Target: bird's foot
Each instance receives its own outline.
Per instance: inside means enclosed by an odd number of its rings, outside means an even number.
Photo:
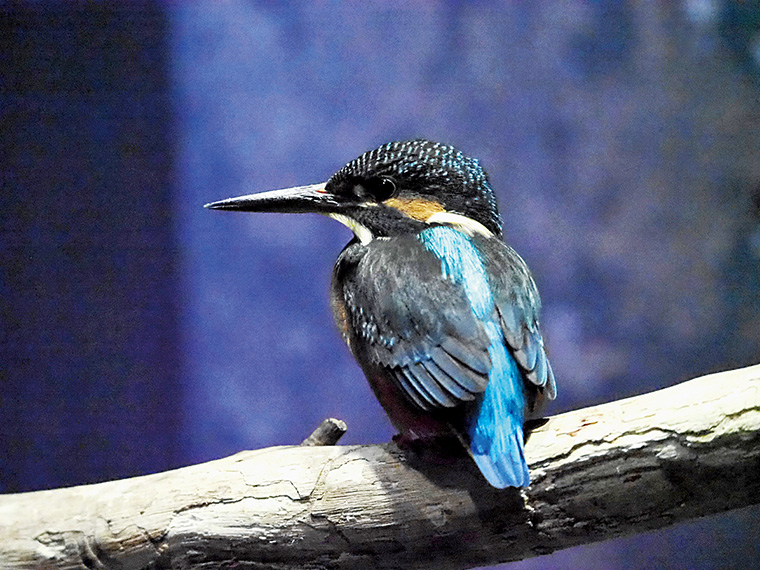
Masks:
[[[437,464],[449,464],[453,459],[460,458],[464,453],[462,446],[457,438],[449,434],[443,434],[433,437],[427,437],[423,438],[413,433],[404,433],[393,436],[394,443],[406,454],[416,459],[420,459]]]

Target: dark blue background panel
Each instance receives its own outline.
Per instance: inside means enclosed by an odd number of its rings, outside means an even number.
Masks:
[[[171,177],[174,144],[168,88],[165,14],[149,5],[88,7],[77,3],[29,3],[0,8],[1,65],[0,160],[2,171],[0,202],[0,491],[8,492],[85,483],[167,469],[179,463],[178,436],[181,403],[179,381],[176,259]]]

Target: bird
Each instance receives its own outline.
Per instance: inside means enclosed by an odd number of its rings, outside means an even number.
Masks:
[[[389,142],[352,160],[323,183],[245,195],[205,204],[209,209],[252,212],[316,213],[328,216],[352,229],[353,237],[339,255],[332,272],[330,303],[337,327],[399,435],[399,441],[411,447],[448,439],[461,442],[491,487],[527,487],[531,480],[524,449],[524,426],[529,415],[534,414],[545,401],[556,398],[556,382],[539,327],[540,297],[528,265],[503,239],[503,223],[489,179],[479,161],[446,144],[423,139]]]

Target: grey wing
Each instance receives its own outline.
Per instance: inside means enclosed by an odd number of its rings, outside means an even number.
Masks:
[[[543,338],[539,326],[540,299],[536,285],[526,264],[514,250],[499,240],[479,238],[479,246],[487,269],[500,319],[502,331],[508,346],[524,374],[524,378],[539,389],[547,399],[554,399],[556,395],[556,383],[553,371],[547,356]]]
[[[462,289],[442,276],[440,262],[411,236],[407,239],[373,242],[367,246],[368,251],[352,269],[340,275],[338,292],[343,298],[346,321],[361,347],[351,347],[360,362],[365,358],[385,368],[408,399],[422,410],[450,409],[474,400],[485,391],[491,366],[488,337],[482,324],[476,318]],[[340,259],[335,271],[340,271]]]

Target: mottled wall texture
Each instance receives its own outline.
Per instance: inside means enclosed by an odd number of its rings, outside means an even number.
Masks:
[[[346,419],[349,443],[386,441],[394,433],[331,323],[326,292],[332,263],[351,233],[333,221],[317,216],[246,215],[206,211],[203,203],[243,193],[322,181],[357,154],[391,140],[421,136],[450,143],[481,160],[499,197],[508,239],[534,270],[544,301],[543,326],[561,393],[550,413],[653,390],[704,373],[760,362],[760,12],[755,3],[714,0],[654,1],[293,3],[227,1],[97,5],[33,2],[0,9],[0,491],[30,490],[149,472],[226,455],[240,449],[298,442],[326,415]],[[748,509],[654,533],[576,549],[508,566],[512,568],[662,568],[717,569],[760,567],[760,509]]]

